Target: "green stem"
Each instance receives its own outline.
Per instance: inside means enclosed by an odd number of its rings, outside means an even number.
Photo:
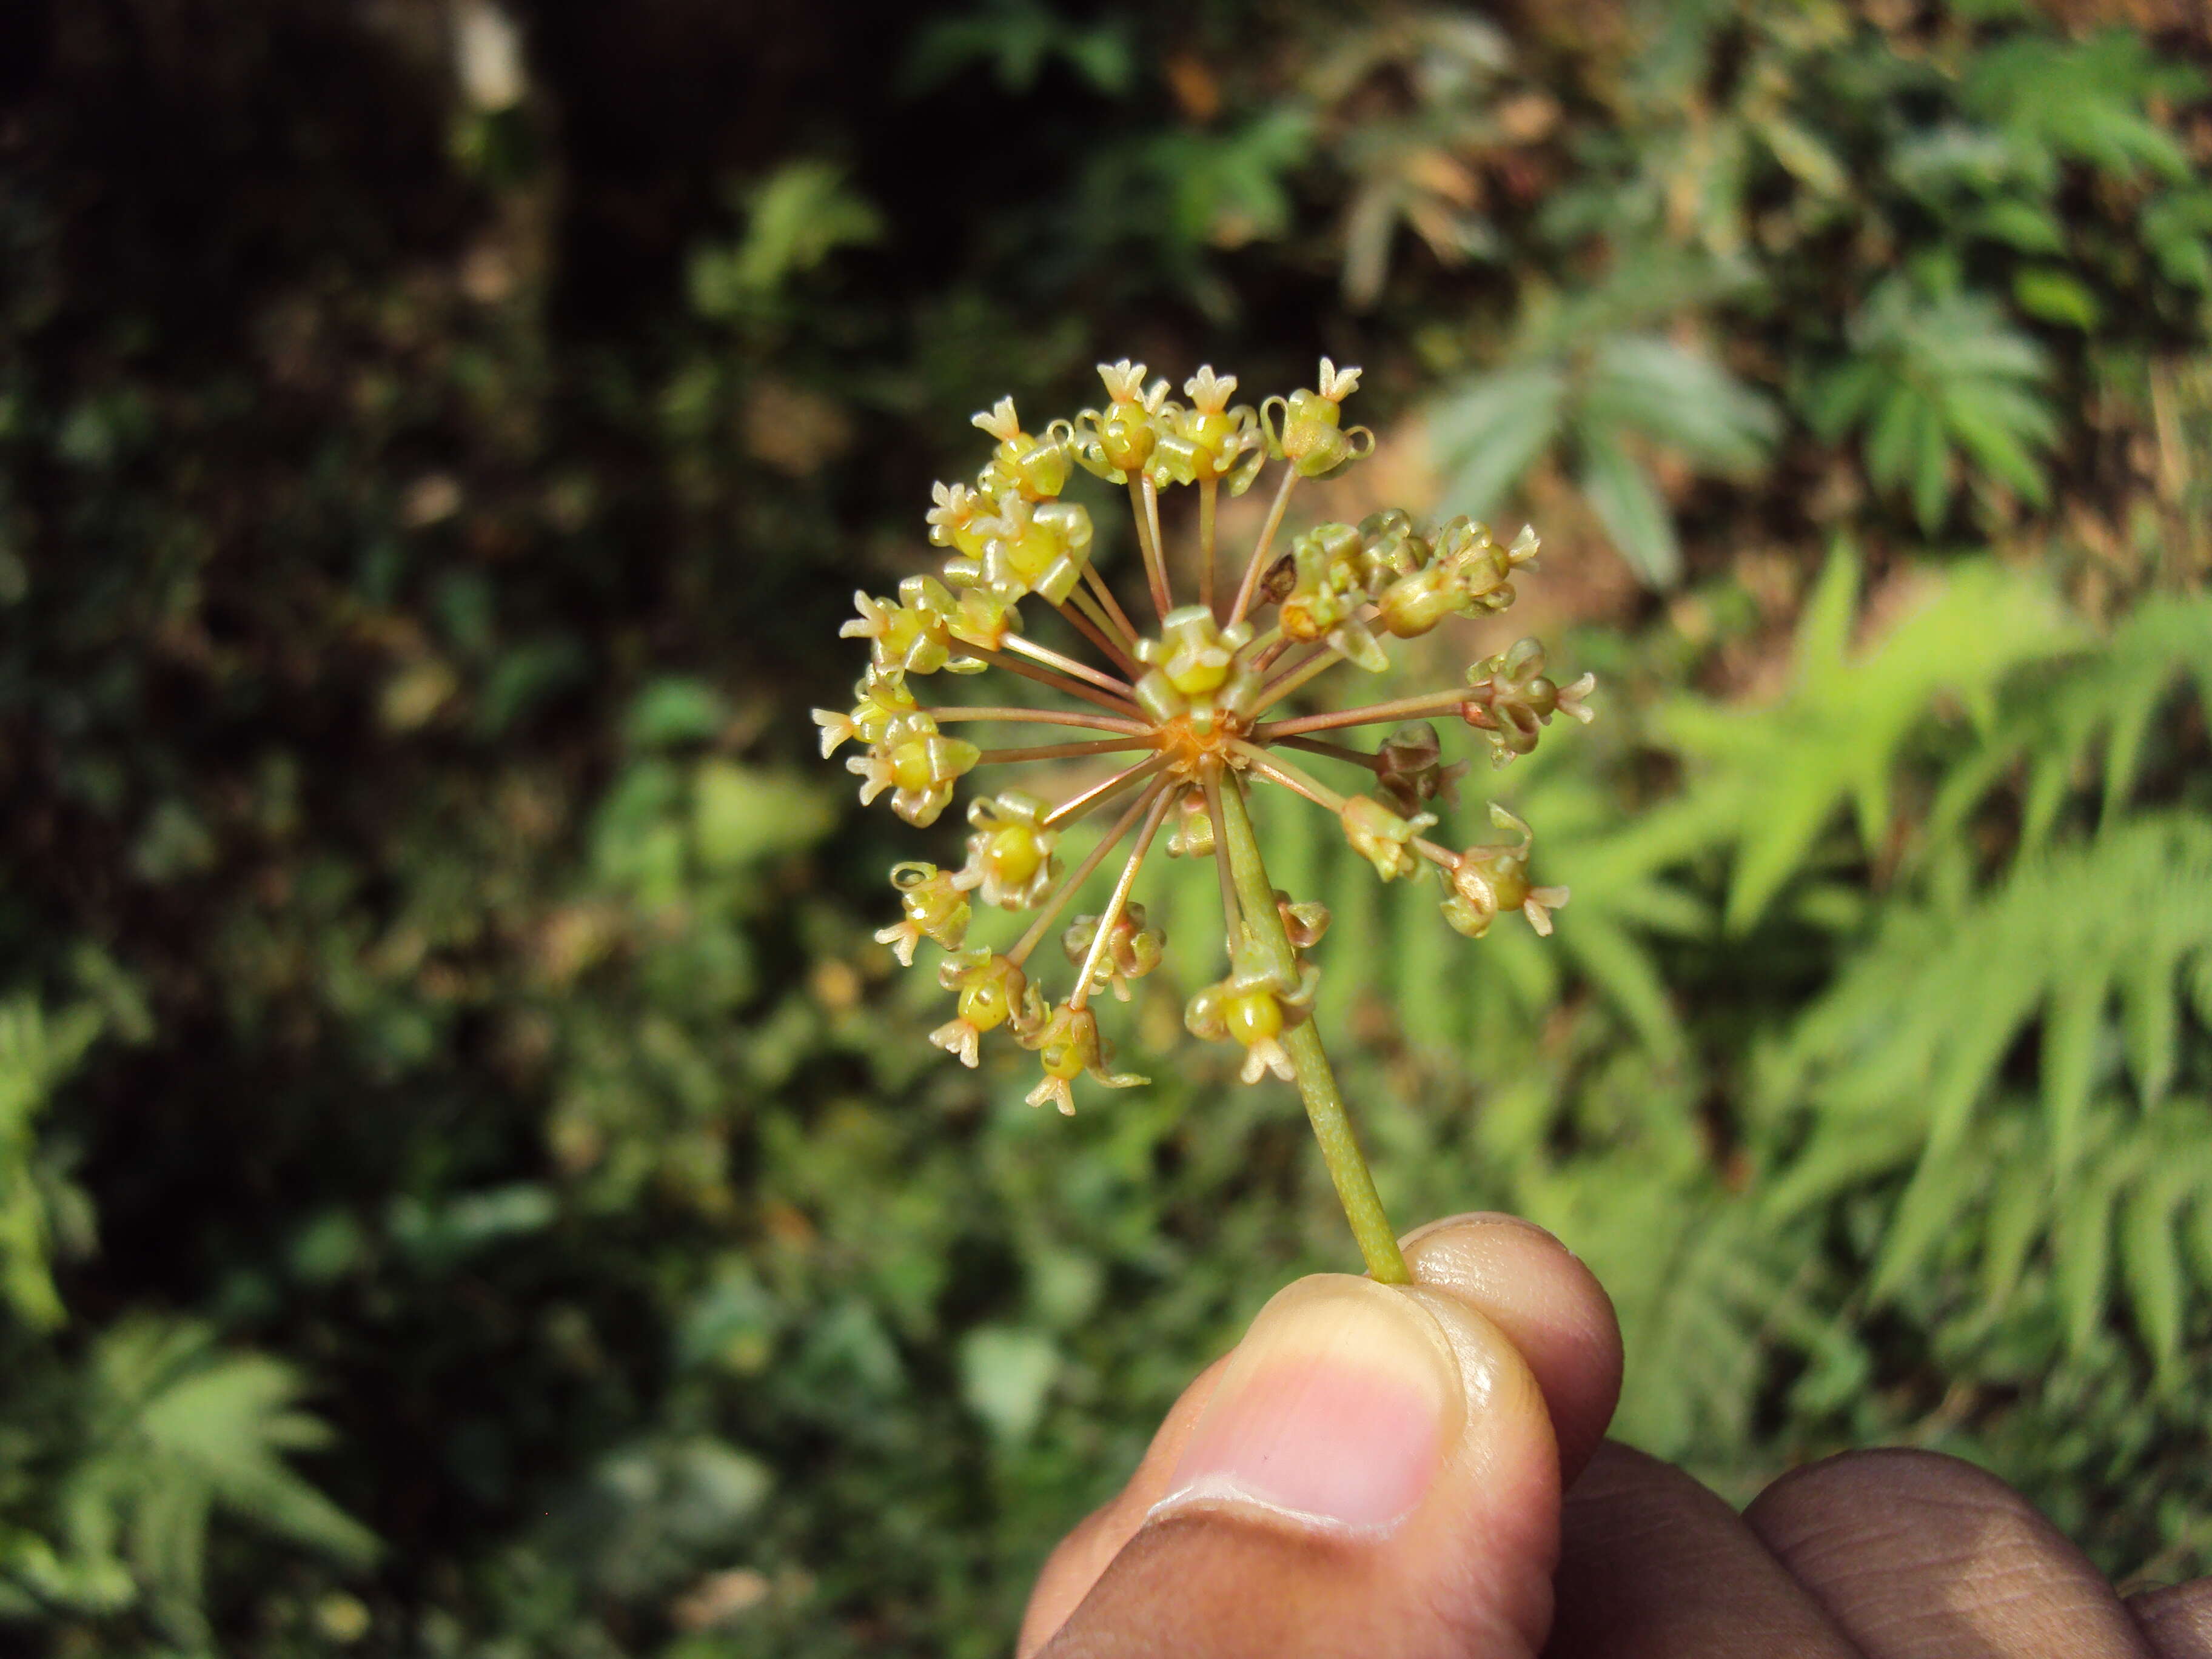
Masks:
[[[1379,1283],[1407,1284],[1412,1281],[1352,1127],[1343,1098],[1314,1022],[1310,1019],[1285,1032],[1280,1041],[1289,1056],[1312,1127],[1370,1277]],[[1294,984],[1298,975],[1297,957],[1284,927],[1239,781],[1232,773],[1218,790],[1225,840],[1217,854],[1229,859],[1243,916],[1243,950],[1252,957],[1251,965]]]

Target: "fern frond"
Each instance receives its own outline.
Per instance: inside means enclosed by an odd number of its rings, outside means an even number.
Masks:
[[[2053,1180],[2067,1178],[2084,1152],[2089,1101],[2104,1081],[2110,1005],[2121,1004],[2119,1054],[2146,1108],[2158,1103],[2176,1073],[2178,975],[2212,957],[2212,822],[2180,815],[2139,817],[2090,844],[2024,859],[1995,890],[1953,915],[1926,909],[1902,913],[1800,1023],[1781,1058],[1773,1092],[1810,1110],[1814,1133],[1794,1170],[1781,1170],[1777,1208],[1799,1209],[1853,1181],[1917,1161],[1882,1250],[1875,1291],[1893,1291],[1975,1199],[1975,1186],[1948,1178],[1979,1104],[1992,1094],[2008,1054],[2031,1027],[2042,1030],[2043,1132]]]
[[[19,995],[0,1006],[0,1293],[16,1316],[37,1329],[61,1324],[64,1313],[50,1266],[52,1224],[37,1159],[36,1123],[55,1087],[76,1066],[100,1030],[101,1017],[90,1005],[80,1005],[54,1017],[29,995]]]
[[[2062,653],[2075,639],[2051,598],[2037,586],[1992,562],[1966,563],[1929,580],[1917,603],[1876,642],[1853,656],[1845,648],[1856,607],[1859,567],[1849,550],[1837,550],[1801,620],[1790,690],[1779,704],[1742,709],[1684,697],[1662,711],[1660,727],[1692,765],[1691,786],[1669,814],[1688,820],[1709,843],[1733,848],[1736,858],[1725,919],[1731,932],[1748,929],[1805,862],[1816,840],[1847,802],[1855,809],[1861,840],[1870,848],[1881,844],[1890,822],[1890,781],[1902,748],[1946,695],[1985,706],[2008,674],[2022,665]]]
[[[216,1509],[349,1566],[366,1567],[378,1553],[376,1540],[290,1468],[286,1455],[326,1443],[328,1430],[296,1406],[305,1385],[293,1369],[268,1357],[222,1352],[205,1328],[192,1322],[137,1316],[102,1334],[90,1358],[83,1410],[88,1451],[64,1480],[60,1503],[70,1554],[82,1559],[124,1559],[162,1621],[184,1635],[199,1631],[202,1569],[209,1518]]]
[[[1524,1212],[1567,1239],[1608,1287],[1620,1318],[1628,1370],[1614,1434],[1660,1457],[1694,1456],[1700,1447],[1741,1443],[1771,1346],[1783,1342],[1832,1365],[1852,1344],[1842,1324],[1817,1312],[1795,1274],[1814,1250],[1800,1228],[1771,1225],[1756,1206],[1686,1171],[1679,1181],[1655,1176],[1646,1158],[1626,1152],[1609,1158],[1583,1160],[1525,1182],[1519,1199]]]
[[[1878,489],[1908,490],[1919,527],[1930,534],[1941,525],[1954,495],[1961,457],[2032,502],[2045,501],[2049,492],[2039,455],[2057,440],[2057,416],[2037,391],[2049,375],[2045,355],[2033,339],[2009,327],[1998,307],[1984,296],[1958,293],[1922,298],[1903,276],[1893,276],[1879,286],[1851,326],[1852,358],[1812,380],[1802,398],[1803,411],[1816,434],[1832,441],[1862,429],[1867,474]]]
[[[2179,1381],[2189,1304],[2212,1290],[2212,1255],[2203,1248],[2212,1231],[2212,1112],[2200,1101],[2171,1101],[2142,1114],[2110,1099],[2087,1113],[2078,1130],[2081,1146],[2069,1172],[2059,1171],[2047,1127],[2027,1109],[1999,1112],[1930,1164],[1919,1186],[1925,1200],[1901,1207],[1890,1237],[1922,1264],[1940,1261],[1973,1270],[1974,1301],[1969,1325],[1986,1329],[2001,1317],[2047,1297],[2050,1318],[2077,1355],[2088,1350],[2125,1313],[2162,1388]]]
[[[2153,100],[2191,97],[2203,91],[2203,76],[2188,65],[2155,56],[2145,35],[2114,28],[2081,43],[2025,34],[1974,53],[1960,88],[1966,107],[2000,129],[2047,182],[2062,160],[2081,161],[2124,179],[2146,171],[2169,179],[2187,179],[2193,169],[2180,141],[2149,116]]]
[[[1592,313],[1633,316],[1626,299],[1602,291],[1548,310],[1532,305],[1516,358],[1505,367],[1474,378],[1437,404],[1431,416],[1431,435],[1447,477],[1442,497],[1448,510],[1488,514],[1547,450],[1565,441],[1575,454],[1577,484],[1617,547],[1650,586],[1670,586],[1680,574],[1680,550],[1670,510],[1637,451],[1653,447],[1679,454],[1702,472],[1741,477],[1762,466],[1779,430],[1779,416],[1768,397],[1740,380],[1711,356],[1621,321],[1561,338],[1563,314],[1595,324]]]
[[[2100,651],[2041,683],[2020,687],[2007,714],[1984,743],[1953,769],[1938,794],[1930,816],[1929,838],[1947,840],[2019,762],[2028,766],[2021,840],[2030,848],[2045,843],[2068,793],[2103,747],[2101,823],[2115,823],[2136,782],[2156,717],[2180,682],[2193,677],[2200,707],[2212,710],[2212,594],[2152,597],[2123,620]]]

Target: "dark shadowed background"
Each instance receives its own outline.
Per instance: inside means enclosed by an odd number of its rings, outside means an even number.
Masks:
[[[1155,1084],[1061,1119],[1024,1107],[1024,1066],[953,1067],[924,1042],[941,1000],[878,944],[895,859],[957,859],[957,834],[861,814],[805,714],[848,700],[850,597],[925,567],[927,488],[984,458],[967,416],[1006,392],[1046,415],[1097,400],[1099,359],[1234,369],[1255,394],[1303,384],[1320,352],[1364,365],[1376,499],[1539,524],[1547,553],[1516,620],[1600,678],[1600,723],[1469,784],[1540,824],[1538,878],[1575,890],[1557,934],[1462,940],[1309,823],[1269,823],[1277,878],[1335,908],[1322,1012],[1394,1216],[1511,1206],[1558,1230],[1615,1292],[1630,1345],[1621,1434],[1740,1495],[1791,1462],[1871,1440],[1945,1448],[2020,1482],[2113,1572],[2175,1578],[2212,1559],[2212,106],[2203,11],[2175,3],[1576,0],[1488,12],[1298,0],[863,7],[769,0],[21,0],[0,18],[0,1643],[50,1654],[985,1655],[1000,1651],[1048,1542],[1123,1479],[1165,1402],[1287,1277],[1355,1261],[1292,1091],[1236,1085],[1231,1054],[1184,1038],[1174,973],[1146,981],[1122,1027]]]

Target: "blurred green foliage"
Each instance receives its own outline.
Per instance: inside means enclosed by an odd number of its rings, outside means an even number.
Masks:
[[[739,4],[22,8],[0,61],[0,1621],[52,1653],[836,1654],[1000,1652],[1047,1542],[1119,1483],[1173,1394],[1285,1278],[1351,1257],[1291,1091],[1232,1085],[1161,987],[1133,1014],[1152,1087],[1063,1121],[1023,1108],[1016,1073],[948,1067],[921,1040],[937,1012],[871,940],[908,842],[855,813],[805,722],[856,670],[834,636],[851,592],[917,568],[928,481],[972,466],[964,416],[1005,392],[1073,401],[1097,356],[1216,362],[1286,385],[1322,350],[1361,363],[1394,451],[1432,440],[1437,501],[1538,518],[1567,663],[1603,681],[1601,725],[1497,776],[1498,797],[1545,826],[1540,878],[1575,888],[1557,937],[1460,941],[1291,814],[1264,821],[1279,880],[1336,908],[1322,1009],[1394,1215],[1508,1205],[1559,1231],[1613,1290],[1630,1344],[1621,1433],[1741,1495],[1791,1461],[1875,1439],[1960,1451],[2021,1484],[2113,1571],[2202,1571],[2212,1512],[2201,1400],[2212,1379],[2212,124],[2202,33],[1979,0],[1942,9],[1755,0],[1455,10],[991,2],[850,41],[828,9]],[[1162,910],[1205,915],[1203,869]]]

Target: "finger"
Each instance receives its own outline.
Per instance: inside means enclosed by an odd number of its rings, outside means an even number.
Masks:
[[[1572,1485],[1600,1442],[1618,1401],[1622,1370],[1621,1337],[1611,1301],[1589,1270],[1552,1234],[1517,1218],[1497,1212],[1475,1212],[1430,1224],[1407,1237],[1403,1253],[1417,1282],[1449,1291],[1471,1304],[1502,1329],[1527,1362],[1540,1385],[1559,1444],[1562,1486]]]
[[[1172,1407],[1156,1433],[1139,1467],[1121,1494],[1087,1516],[1056,1547],[1041,1571],[1024,1616],[1017,1646],[1017,1659],[1026,1659],[1055,1633],[1143,1522],[1145,1515],[1168,1489],[1167,1484],[1191,1431],[1227,1363],[1224,1358],[1204,1370]]]
[[[1558,1510],[1557,1452],[1536,1379],[1501,1328],[1455,1295],[1422,1287],[1389,1287],[1344,1275],[1316,1275],[1288,1286],[1264,1308],[1225,1366],[1176,1460],[1164,1496],[1044,1651],[1052,1659],[1171,1652],[1194,1659],[1356,1653],[1378,1659],[1526,1659],[1548,1626]]]
[[[1478,1212],[1429,1224],[1403,1240],[1406,1258],[1417,1281],[1461,1298],[1496,1323],[1530,1365],[1554,1425],[1565,1483],[1578,1471],[1600,1437],[1617,1399],[1621,1366],[1619,1330],[1609,1300],[1587,1268],[1552,1235],[1516,1218],[1493,1212]],[[1040,1575],[1024,1621],[1018,1652],[1024,1659],[1053,1634],[1165,1493],[1182,1444],[1220,1369],[1218,1364],[1200,1376],[1170,1413],[1124,1493],[1084,1521],[1054,1553]]]
[[[2126,1606],[2160,1659],[2212,1659],[2212,1579],[2199,1579],[2181,1584],[2145,1591],[2126,1599]]]
[[[2080,1552],[2020,1495],[1996,1478],[1959,1459],[1920,1450],[1893,1449],[1847,1454],[1796,1472],[1768,1488],[1745,1512],[1747,1524],[1870,1659],[2149,1659],[2150,1649],[2104,1577]]]
[[[1725,1502],[1679,1469],[1616,1443],[1604,1443],[1565,1500],[1556,1620],[1546,1659],[1763,1659],[1782,1654],[1795,1659],[1856,1659],[1851,1645]]]

